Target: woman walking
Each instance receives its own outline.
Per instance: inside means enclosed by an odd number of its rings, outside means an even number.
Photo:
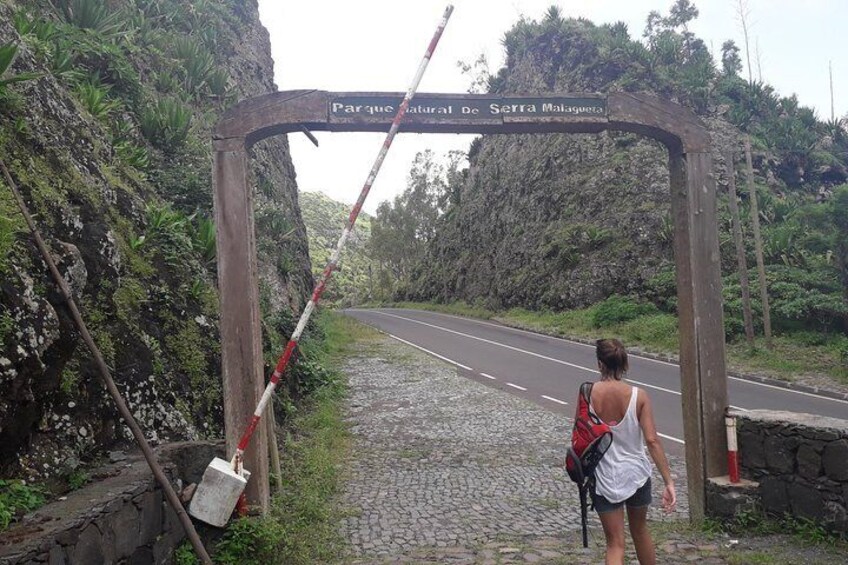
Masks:
[[[596,485],[592,493],[593,503],[602,524],[606,540],[606,565],[623,565],[625,540],[624,525],[624,508],[626,507],[629,527],[640,565],[655,565],[656,553],[647,524],[648,507],[652,501],[651,488],[651,464],[647,457],[645,446],[666,484],[661,501],[666,512],[672,511],[676,504],[676,492],[665,453],[657,433],[650,399],[646,392],[622,381],[628,369],[628,358],[623,344],[615,339],[597,340],[596,349],[600,380],[592,386],[590,408],[595,415],[610,426],[613,436],[612,444],[595,469]]]

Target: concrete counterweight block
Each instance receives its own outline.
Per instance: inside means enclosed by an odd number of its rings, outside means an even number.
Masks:
[[[233,471],[231,462],[216,457],[206,469],[190,503],[189,512],[193,517],[216,527],[225,527],[237,503],[239,497],[245,489],[250,475],[250,471],[244,470],[244,477]]]

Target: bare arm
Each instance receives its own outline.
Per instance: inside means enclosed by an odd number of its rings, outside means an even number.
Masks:
[[[673,480],[671,476],[668,462],[660,439],[657,433],[651,402],[649,397],[643,390],[639,390],[638,395],[638,418],[648,450],[662,477],[666,485],[673,485]]]

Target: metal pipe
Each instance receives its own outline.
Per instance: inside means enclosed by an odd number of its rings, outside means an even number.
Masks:
[[[147,462],[155,478],[162,488],[168,502],[176,513],[190,542],[202,563],[209,565],[213,563],[183,506],[146,440],[142,431],[131,413],[117,388],[103,357],[86,326],[71,294],[66,282],[59,272],[52,257],[43,240],[3,160],[0,158],[0,167],[42,255],[70,310],[73,319],[82,337],[93,356],[100,374],[121,415],[129,427]]]

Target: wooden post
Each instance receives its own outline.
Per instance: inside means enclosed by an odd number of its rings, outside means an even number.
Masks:
[[[747,183],[750,200],[750,210],[752,227],[755,241],[755,249],[763,314],[764,331],[767,349],[772,349],[772,337],[769,305],[764,263],[762,242],[761,238],[757,196],[754,181],[750,140],[750,135],[745,135],[745,146],[747,173]]]
[[[742,297],[744,329],[748,346],[754,348],[754,334],[752,316],[749,284],[745,246],[743,240],[740,217],[737,200],[735,178],[734,153],[727,153],[726,158],[728,169],[728,202],[733,224],[733,233],[736,250]]]
[[[248,160],[243,139],[216,140],[213,161],[214,202],[217,239],[217,257],[221,318],[220,322],[224,410],[227,452],[230,456],[235,452],[241,432],[250,420],[264,388],[263,364],[257,276],[252,194],[248,187]],[[260,435],[245,453],[243,466],[252,473],[246,491],[249,504],[265,513],[269,505],[268,448],[266,427],[262,426],[256,433]]]
[[[715,198],[715,183],[712,173],[712,156],[706,152],[685,154],[670,147],[670,173],[673,215],[675,224],[675,257],[677,273],[682,404],[688,484],[690,519],[695,523],[704,519],[706,478],[723,474],[726,451],[726,435],[723,427],[727,396],[720,266]]]

